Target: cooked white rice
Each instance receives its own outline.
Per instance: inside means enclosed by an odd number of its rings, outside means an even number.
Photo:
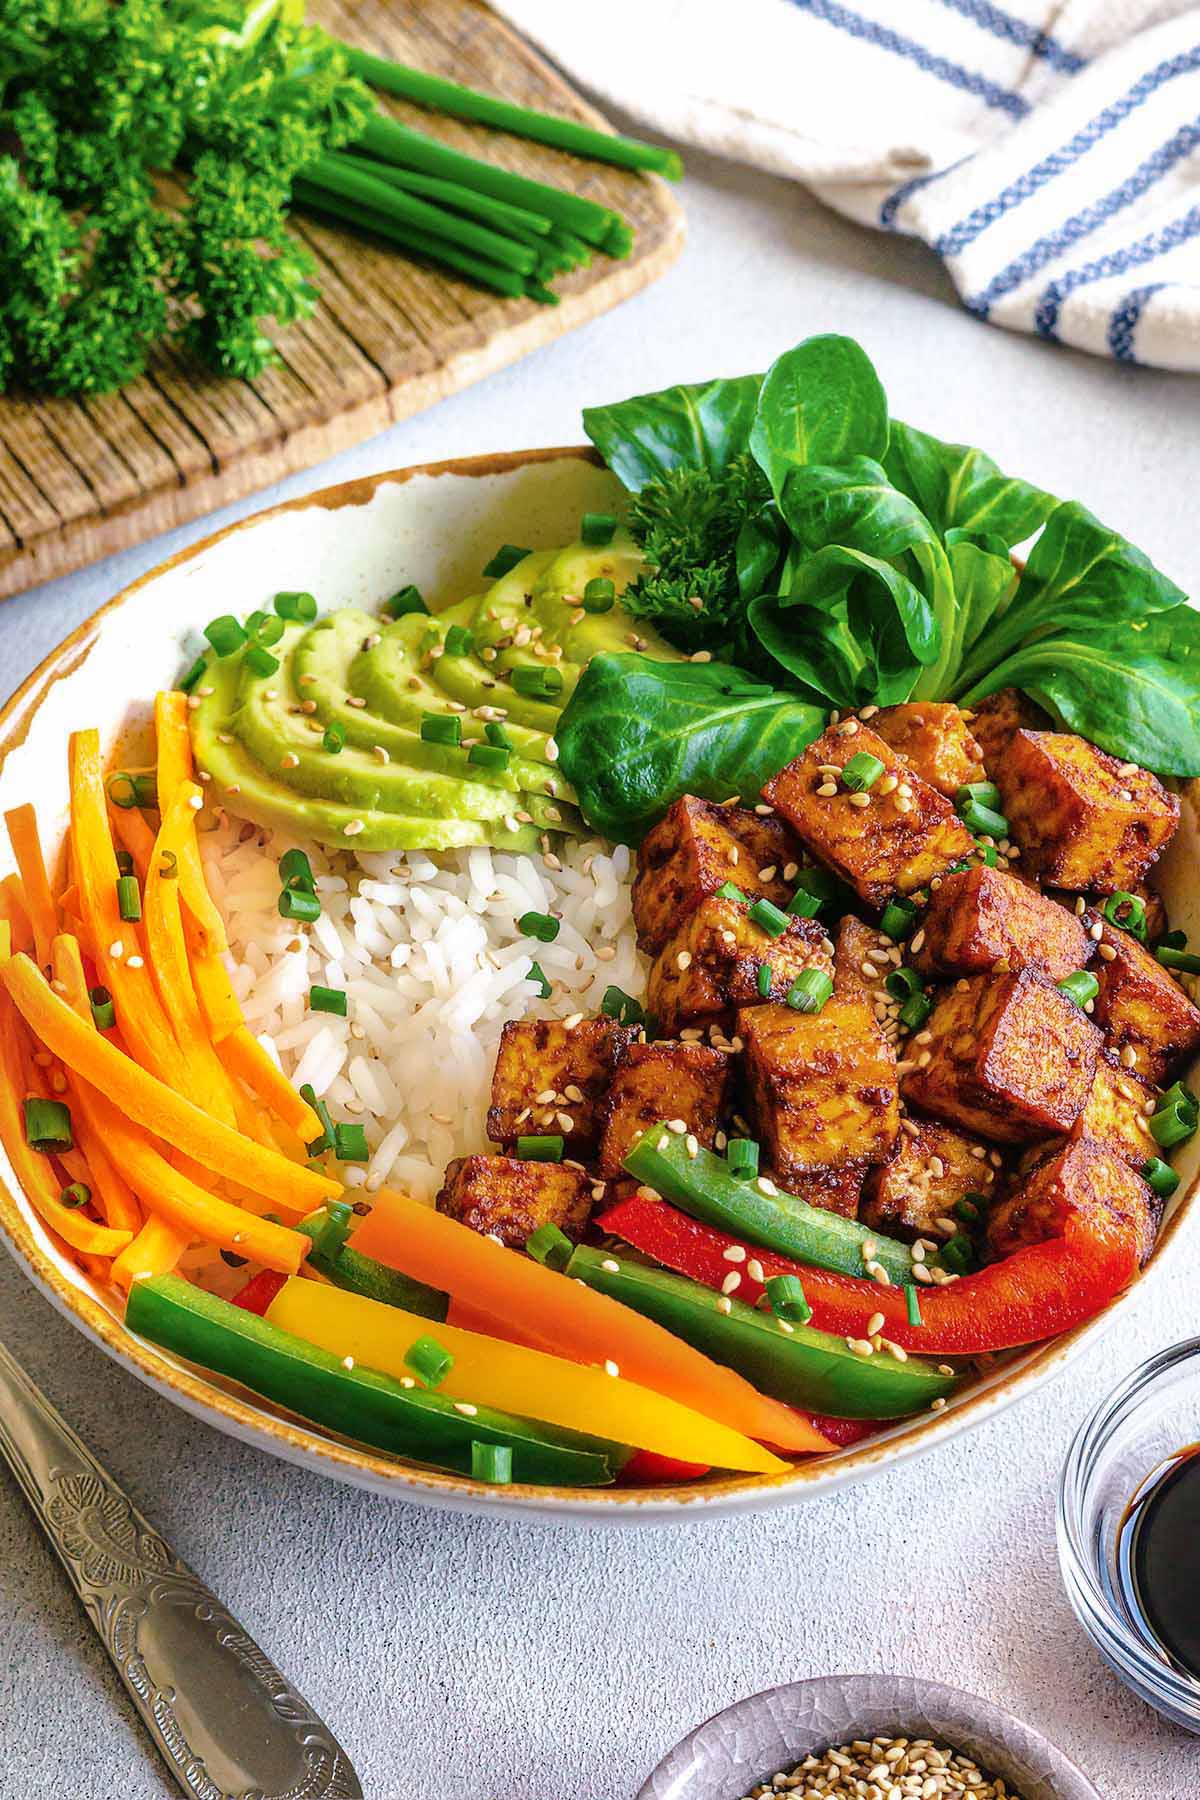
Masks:
[[[372,1190],[386,1181],[423,1200],[433,1199],[450,1158],[488,1148],[484,1122],[501,1026],[510,1019],[596,1012],[610,983],[640,997],[645,983],[630,913],[630,851],[593,840],[557,842],[557,869],[543,859],[479,849],[435,854],[420,852],[351,855],[301,843],[312,865],[323,912],[310,927],[280,918],[278,861],[291,840],[232,821],[201,837],[206,873],[230,937],[232,984],[251,1028],[297,1086],[309,1082],[335,1118],[364,1124],[371,1162],[345,1168],[346,1182]],[[561,921],[556,941],[546,944],[523,937],[516,922],[529,909],[550,914]],[[348,1018],[312,1012],[307,1001],[313,983],[347,991]],[[545,1001],[527,974],[536,959],[554,988]]]

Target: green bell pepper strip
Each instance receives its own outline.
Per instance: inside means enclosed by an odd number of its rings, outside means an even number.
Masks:
[[[312,1239],[313,1247],[306,1260],[307,1267],[315,1270],[336,1286],[437,1322],[445,1322],[449,1307],[449,1296],[377,1261],[344,1244],[330,1252],[321,1241],[327,1216],[323,1208],[300,1222],[296,1228]]]
[[[799,1197],[782,1192],[773,1195],[763,1192],[757,1177],[740,1178],[724,1159],[704,1149],[692,1157],[683,1138],[660,1125],[648,1129],[623,1159],[626,1172],[691,1215],[730,1234],[735,1238],[771,1249],[794,1260],[861,1278],[869,1262],[879,1263],[894,1284],[911,1282],[913,1261],[910,1246],[872,1230],[854,1220],[807,1203]],[[928,1254],[925,1266],[941,1266],[938,1254]]]
[[[903,1363],[884,1351],[865,1356],[851,1350],[846,1339],[774,1317],[737,1300],[720,1296],[691,1279],[634,1261],[621,1261],[609,1252],[581,1246],[575,1249],[565,1273],[658,1323],[717,1362],[733,1368],[760,1391],[796,1407],[848,1418],[889,1419],[909,1416],[952,1392],[955,1378],[941,1374],[934,1365],[911,1356]]]
[[[610,1483],[631,1452],[626,1448],[480,1406],[464,1412],[462,1403],[364,1367],[348,1367],[337,1357],[171,1274],[134,1282],[127,1304],[126,1322],[134,1333],[192,1362],[236,1380],[254,1392],[322,1426],[381,1450],[460,1475],[471,1476],[473,1442],[501,1444],[512,1449],[514,1481],[590,1488]]]

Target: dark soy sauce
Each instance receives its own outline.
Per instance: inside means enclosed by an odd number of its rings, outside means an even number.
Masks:
[[[1200,1680],[1200,1443],[1181,1450],[1148,1476],[1130,1502],[1119,1529],[1116,1546],[1117,1573],[1123,1596],[1144,1636],[1157,1645],[1175,1667]]]

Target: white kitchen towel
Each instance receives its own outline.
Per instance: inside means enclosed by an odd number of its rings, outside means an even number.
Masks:
[[[966,307],[982,319],[1121,360],[1187,370],[1200,370],[1200,6],[1185,0],[778,0],[510,0],[491,3],[581,83],[664,135],[801,180],[829,204],[864,224],[921,237],[943,258]]]

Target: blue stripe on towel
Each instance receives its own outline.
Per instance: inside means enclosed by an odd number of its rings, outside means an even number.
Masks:
[[[1194,206],[1177,220],[1132,244],[1070,271],[1064,277],[1048,286],[1037,308],[1033,324],[1039,335],[1053,339],[1057,337],[1057,326],[1063,305],[1070,296],[1081,287],[1143,265],[1200,234],[1200,206]]]
[[[1136,364],[1137,358],[1134,349],[1134,337],[1144,309],[1149,299],[1168,284],[1155,282],[1130,291],[1114,310],[1111,316],[1107,337],[1109,349],[1115,359]]]
[[[994,198],[978,208],[934,242],[932,247],[945,258],[961,252],[990,226],[1075,163],[1169,81],[1200,69],[1200,45],[1185,52],[1170,58],[1145,73],[1125,94],[1098,113],[1062,148],[1045,157]]]
[[[964,304],[979,317],[986,318],[993,304],[1037,274],[1045,265],[1113,217],[1119,211],[1139,197],[1200,145],[1200,122],[1183,126],[1152,154],[1127,179],[1084,210],[1068,219],[1060,228],[1045,235],[997,274],[979,294],[966,299]]]
[[[1047,33],[986,0],[940,0],[942,4],[1004,41],[1029,50],[1051,67],[1064,74],[1076,74],[1088,65],[1086,58],[1068,49]]]
[[[1023,119],[1030,110],[1029,104],[1021,95],[992,81],[984,75],[936,54],[922,44],[858,13],[834,0],[790,0],[794,6],[858,39],[907,59],[925,72],[981,100],[1015,119]]]

